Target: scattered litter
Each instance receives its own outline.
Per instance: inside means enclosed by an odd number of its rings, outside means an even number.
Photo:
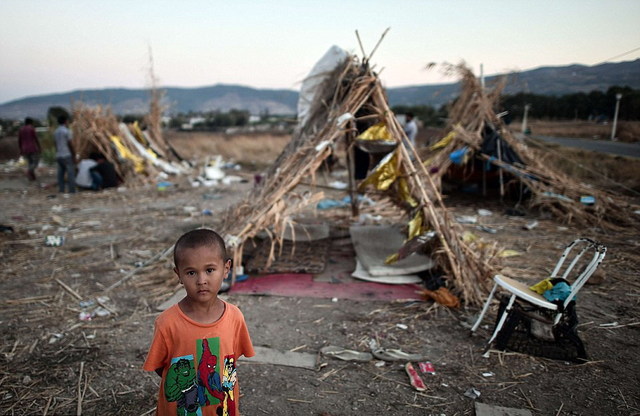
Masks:
[[[523,226],[523,229],[527,230],[531,230],[537,227],[539,224],[537,220],[535,220],[533,221],[528,223]]]
[[[635,210],[634,213],[640,215],[640,210]]]
[[[420,361],[424,359],[423,355],[407,353],[399,349],[393,349],[379,348],[371,351],[374,357],[380,360],[389,361]]]
[[[426,386],[411,363],[409,361],[405,366],[405,370],[410,380],[411,385],[413,386],[415,390],[420,391],[426,391]]]
[[[202,212],[202,215],[211,216],[213,215],[213,212],[212,211],[208,209],[204,209]]]
[[[482,375],[484,377],[492,377],[496,374],[492,372],[483,372]]]
[[[404,324],[396,324],[396,327],[403,330],[407,330],[408,328],[408,326]]]
[[[158,182],[157,187],[157,188],[159,191],[163,191],[172,186],[173,186],[173,183],[166,181],[165,181]]]
[[[235,183],[245,182],[246,180],[243,178],[239,176],[231,175],[227,176],[226,176],[222,179],[222,183],[227,186],[232,184]]]
[[[460,305],[460,299],[449,291],[447,287],[442,286],[434,291],[427,289],[423,289],[419,291],[420,295],[426,300],[432,300],[444,306],[451,308],[458,308]]]
[[[618,326],[618,322],[617,321],[615,322],[601,324],[598,326],[603,327],[614,327]]]
[[[377,367],[384,367],[386,364],[386,362],[381,360],[380,361],[376,361],[374,365]]]
[[[0,231],[2,232],[9,233],[13,233],[14,231],[13,227],[10,226],[0,225]],[[35,231],[33,230],[29,230],[29,235],[31,235],[35,234]]]
[[[585,205],[594,205],[596,201],[594,196],[581,196],[580,198],[580,202]]]
[[[219,167],[215,166],[206,166],[204,169],[204,177],[205,179],[214,180],[219,180],[225,177],[225,174]]]
[[[346,349],[336,346],[326,346],[320,349],[320,351],[323,355],[335,358],[346,361],[350,361],[365,362],[373,360],[373,355],[368,352],[364,352]]]
[[[83,308],[87,308],[92,306],[95,305],[95,301],[92,299],[88,300],[79,302],[79,306]]]
[[[481,395],[480,391],[474,388],[469,388],[464,394],[464,396],[468,397],[475,400],[476,399]]]
[[[477,226],[477,230],[478,229],[485,232],[493,234],[495,234],[497,233],[497,229],[483,225],[481,225]]]
[[[195,212],[197,208],[193,206],[184,206],[182,210],[186,212],[189,213]]]
[[[420,362],[418,363],[420,370],[423,374],[428,374],[435,375],[436,373],[435,368],[431,362],[430,361],[426,361],[424,362]]]
[[[58,213],[62,212],[64,208],[63,207],[62,205],[55,205],[51,207],[51,211],[54,212]]]
[[[478,209],[477,211],[478,215],[483,216],[491,216],[493,214],[492,211],[485,209]]]
[[[334,297],[330,300],[335,303],[339,302],[338,301],[338,298],[336,297]]]
[[[63,334],[59,333],[53,333],[48,342],[50,344],[56,343],[59,340],[63,337]]]
[[[92,313],[84,311],[79,313],[79,319],[83,321],[89,321],[91,320],[93,316]]]
[[[347,183],[340,181],[333,181],[329,183],[328,186],[334,189],[342,190],[347,189],[348,185]]]
[[[507,249],[503,249],[505,250],[501,250],[498,254],[498,257],[502,257],[503,258],[517,256],[521,255],[521,253],[515,250]]]
[[[463,224],[476,224],[477,222],[477,216],[456,216],[455,218],[458,223]]]
[[[49,247],[58,247],[63,245],[64,243],[64,237],[62,236],[58,236],[50,235],[45,237],[45,245]]]

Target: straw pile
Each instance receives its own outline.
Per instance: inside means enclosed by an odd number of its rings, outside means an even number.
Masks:
[[[349,120],[339,117],[346,114],[356,115],[385,124],[391,136],[398,142],[406,138],[401,127],[390,109],[382,86],[376,75],[370,69],[366,58],[361,64],[353,55],[342,62],[325,81],[317,94],[306,123],[298,127],[292,139],[272,167],[262,187],[228,210],[224,218],[221,231],[234,254],[234,264],[241,264],[244,243],[264,231],[272,238],[271,258],[274,258],[276,243],[281,245],[284,230],[295,221],[295,215],[305,207],[316,203],[322,196],[321,192],[296,193],[295,188],[302,180],[314,182],[316,171],[330,154],[330,146],[339,140],[346,140],[348,149],[352,146],[357,132],[354,119]],[[414,165],[405,146],[397,146],[398,175],[403,178],[411,196],[417,203],[414,207],[404,206],[407,220],[422,213],[424,220],[423,229],[436,230],[438,237],[432,256],[448,278],[450,289],[470,304],[480,304],[484,298],[487,282],[494,269],[495,256],[479,247],[473,247],[463,241],[461,227],[453,222],[441,199],[439,190],[422,164]],[[388,189],[389,195],[396,197],[401,185],[397,184]],[[414,148],[410,148],[415,160],[420,160]]]
[[[88,158],[90,154],[95,152],[103,154],[106,160],[114,165],[117,173],[128,185],[143,184],[155,180],[163,173],[174,174],[183,171],[184,166],[175,163],[182,160],[178,154],[162,135],[161,125],[162,109],[160,102],[161,94],[154,89],[150,106],[150,113],[146,118],[149,124],[149,132],[142,130],[137,123],[126,125],[119,122],[111,111],[109,107],[89,106],[77,102],[73,109],[72,125],[74,146],[81,159]]]
[[[516,139],[495,112],[504,82],[500,82],[491,90],[484,90],[476,77],[465,65],[449,66],[449,71],[458,73],[462,82],[461,94],[449,111],[450,120],[447,130],[452,138],[445,146],[435,150],[425,158],[427,165],[434,177],[439,178],[446,172],[451,163],[449,154],[466,146],[472,150],[475,156],[501,168],[506,180],[522,182],[533,194],[528,201],[529,208],[549,212],[562,221],[569,223],[575,222],[579,224],[603,226],[609,228],[613,228],[630,223],[634,219],[628,213],[633,210],[627,201],[612,193],[596,189],[573,178],[544,163],[543,159],[528,148],[524,142]],[[480,152],[483,141],[483,132],[487,127],[498,132],[503,141],[517,153],[523,163],[508,164],[498,158],[492,158]],[[586,205],[580,202],[582,196],[593,196],[596,204]]]

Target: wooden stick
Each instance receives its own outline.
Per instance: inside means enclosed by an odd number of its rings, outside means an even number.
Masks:
[[[79,373],[77,391],[77,403],[76,416],[81,416],[82,414],[82,402],[83,398],[82,391],[82,380],[84,368],[84,361],[81,361],[80,365],[80,369]]]
[[[53,396],[50,396],[45,407],[43,412],[43,416],[46,416],[48,412],[50,405],[53,399]]]
[[[70,294],[74,297],[79,300],[80,300],[84,299],[76,292],[70,287],[57,278],[55,278],[55,281],[64,289]]]

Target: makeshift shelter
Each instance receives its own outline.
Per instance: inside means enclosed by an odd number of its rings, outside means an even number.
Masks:
[[[267,233],[272,241],[270,258],[274,259],[277,245],[282,245],[282,238],[287,228],[291,228],[302,210],[323,198],[322,190],[296,189],[302,181],[315,182],[316,172],[331,153],[332,146],[342,140],[346,141],[349,164],[353,166],[353,151],[357,140],[371,139],[371,145],[393,148],[360,185],[359,191],[375,195],[381,194],[403,208],[408,242],[429,242],[432,249],[431,255],[444,273],[450,290],[470,304],[481,304],[489,278],[493,274],[497,251],[495,245],[464,241],[461,226],[454,222],[443,203],[438,186],[421,163],[415,150],[410,144],[406,147],[398,144],[407,139],[389,106],[384,90],[377,76],[370,67],[368,57],[361,61],[334,46],[319,62],[308,79],[313,85],[302,86],[300,123],[289,143],[275,162],[259,187],[226,212],[222,222],[222,232],[229,247],[233,252],[234,264],[241,265],[245,243],[260,233]],[[373,124],[366,134],[360,135],[356,123],[365,120]],[[354,181],[350,180],[349,191],[356,214],[356,187]]]
[[[515,138],[495,111],[505,82],[498,82],[492,90],[484,88],[476,76],[465,65],[450,66],[448,70],[459,75],[461,82],[461,94],[449,109],[449,121],[444,138],[430,147],[429,151],[421,155],[433,181],[439,182],[453,164],[461,165],[468,169],[494,170],[499,174],[501,196],[508,187],[517,188],[519,192],[525,194],[522,202],[530,208],[549,212],[562,221],[587,225],[597,225],[612,228],[633,222],[634,218],[628,214],[633,211],[629,203],[619,196],[606,191],[597,189],[563,173],[557,168],[546,163],[541,154],[535,153],[521,140]],[[471,163],[474,159],[482,163]]]
[[[126,124],[119,122],[109,109],[98,106],[90,107],[77,102],[73,109],[73,121],[72,126],[74,147],[81,158],[85,158],[95,151],[105,156],[106,160],[112,163],[118,175],[130,185],[155,180],[165,174],[176,174],[184,172],[188,169],[181,161],[171,146],[161,135],[159,125],[152,129],[153,134],[149,134],[141,129],[138,123]],[[151,120],[159,119],[157,115]]]

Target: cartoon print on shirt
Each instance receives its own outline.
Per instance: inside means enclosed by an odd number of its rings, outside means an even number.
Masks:
[[[224,364],[222,380],[222,390],[224,393],[224,397],[222,409],[222,413],[218,410],[218,414],[222,416],[235,416],[235,407],[234,388],[237,381],[237,376],[236,372],[235,359],[234,355],[227,355],[224,359]]]
[[[177,402],[177,416],[197,416],[201,415],[200,408],[198,401],[198,390],[196,382],[196,374],[193,362],[193,355],[186,355],[188,356],[176,357],[171,360],[171,364],[167,372],[164,389],[167,401],[172,402]]]
[[[220,379],[220,375],[217,371],[217,355],[212,353],[209,346],[209,340],[203,339],[198,342],[198,351],[202,350],[198,363],[197,379],[198,387],[198,393],[199,401],[201,406],[216,404],[220,403],[224,398],[222,391]],[[217,345],[217,339],[211,339],[212,343],[217,353],[218,350]],[[212,396],[219,401],[209,399]]]

